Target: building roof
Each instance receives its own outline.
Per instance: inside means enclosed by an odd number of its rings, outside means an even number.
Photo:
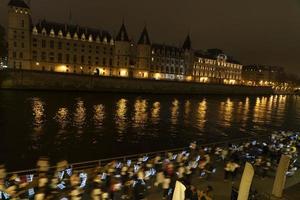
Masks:
[[[17,7],[25,8],[29,9],[29,6],[22,0],[10,0],[8,4],[8,6],[12,6]]]
[[[192,46],[191,47],[191,42],[190,35],[188,34],[183,44],[183,49],[187,50],[191,50]]]
[[[128,42],[130,41],[128,35],[126,28],[124,23],[122,23],[122,25],[117,35],[116,40],[117,41],[124,41]]]
[[[92,28],[80,26],[79,25],[67,24],[53,22],[45,21],[47,20],[42,20],[35,25],[39,33],[40,32],[43,30],[44,27],[48,34],[51,30],[52,28],[57,35],[59,31],[62,31],[63,35],[67,35],[67,33],[70,33],[72,37],[76,32],[78,35],[79,38],[83,33],[86,37],[89,37],[91,35],[94,39],[98,37],[102,40],[106,37],[108,41],[112,38],[111,34],[107,31],[99,29]]]
[[[261,65],[254,64],[252,65],[247,65],[243,66],[244,71],[245,70],[249,70],[260,71],[258,70],[265,71],[283,72],[284,70],[284,68],[282,67],[277,66],[273,66]]]
[[[142,44],[151,45],[150,38],[149,40],[149,35],[146,27],[145,26],[141,34],[140,38],[138,42],[138,44]]]
[[[154,43],[153,45],[152,43],[152,48],[158,49],[166,51],[175,52],[183,52],[183,49],[181,48],[177,48],[179,47],[169,45],[161,44]]]

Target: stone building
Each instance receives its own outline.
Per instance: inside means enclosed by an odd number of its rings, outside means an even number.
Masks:
[[[22,0],[10,0],[9,4],[8,29],[8,67],[16,69],[49,71],[56,72],[97,75],[102,76],[112,76],[140,78],[175,80],[182,80],[204,82],[213,82],[234,84],[239,82],[241,78],[241,65],[231,61],[224,55],[209,56],[200,53],[192,48],[191,38],[188,34],[182,45],[183,46],[179,47],[163,44],[152,43],[147,29],[145,26],[136,44],[129,36],[124,21],[120,29],[115,37],[106,30],[85,27],[73,24],[66,24],[46,21],[48,20],[43,20],[33,23],[31,17],[31,11],[28,5]]]
[[[251,85],[272,85],[286,81],[285,78],[285,72],[283,67],[272,66],[258,65],[246,65],[248,66],[243,66],[242,75],[244,80],[246,84]]]
[[[224,54],[212,55],[205,52],[200,51],[196,51],[198,52],[195,52],[195,59],[193,69],[193,80],[199,82],[207,83],[208,82],[213,83],[232,84],[236,84],[241,83],[242,77],[241,73],[242,67],[242,65],[235,61],[228,59],[228,57]]]

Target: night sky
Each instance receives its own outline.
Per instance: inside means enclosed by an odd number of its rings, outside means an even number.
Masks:
[[[122,0],[32,0],[31,6],[33,13],[33,20],[36,21],[44,18],[52,21],[63,22],[68,22],[70,10],[71,10],[73,22],[84,26],[99,27],[108,30],[114,34],[118,31],[123,17],[124,19],[130,36],[136,41],[145,23],[147,25],[152,42],[158,42],[176,45],[181,45],[187,33],[190,31],[194,49],[221,48],[228,54],[233,56],[238,60],[244,64],[254,63],[283,66],[289,72],[295,72],[300,75],[299,59],[300,57],[300,0],[247,0],[249,1],[238,0]],[[0,0],[0,23],[6,26],[7,22],[7,0]]]

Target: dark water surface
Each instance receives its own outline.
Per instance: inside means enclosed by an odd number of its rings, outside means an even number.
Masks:
[[[48,155],[55,161],[62,158],[66,158],[71,162],[84,161],[115,156],[187,146],[191,140],[199,140],[205,142],[219,141],[270,133],[275,130],[300,130],[300,97],[274,95],[276,96],[198,96],[127,94],[106,94],[54,92],[0,91],[0,151],[0,157],[9,169],[25,169],[34,166],[38,157],[42,155]]]

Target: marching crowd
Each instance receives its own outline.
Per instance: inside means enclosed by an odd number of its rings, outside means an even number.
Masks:
[[[252,163],[255,168],[256,175],[265,178],[272,170],[276,170],[276,167],[282,154],[287,154],[291,156],[291,162],[287,175],[292,176],[298,168],[299,164],[297,158],[300,145],[300,134],[291,132],[279,132],[273,134],[267,138],[258,140],[254,140],[217,146],[200,146],[195,142],[191,143],[189,147],[182,151],[174,153],[170,152],[163,155],[143,156],[135,160],[120,161],[116,160],[105,165],[87,169],[72,169],[66,160],[58,163],[55,169],[49,167],[49,162],[47,158],[41,158],[37,163],[37,173],[24,175],[13,174],[7,175],[4,164],[0,166],[0,199],[33,199],[37,200],[52,199],[67,199],[78,200],[83,199],[106,200],[113,200],[130,199],[139,200],[146,199],[150,192],[161,192],[162,199],[172,199],[177,180],[185,186],[185,199],[190,200],[212,200],[214,191],[212,186],[209,185],[205,188],[200,189],[191,183],[197,182],[197,178],[206,180],[211,178],[216,171],[218,165],[224,165],[224,181],[234,181],[240,168],[243,166],[246,161]]]

